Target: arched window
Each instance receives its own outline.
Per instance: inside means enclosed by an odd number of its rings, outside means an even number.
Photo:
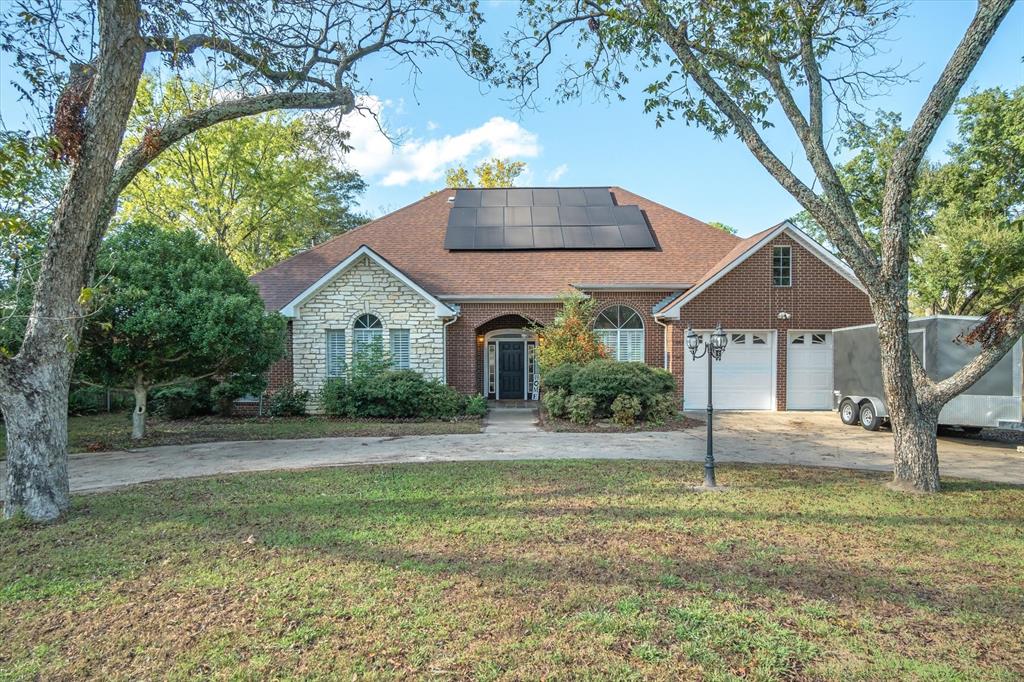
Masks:
[[[363,314],[355,320],[353,332],[353,357],[359,357],[366,353],[373,347],[382,348],[383,327],[379,318],[371,314]]]
[[[642,362],[644,358],[644,328],[642,319],[638,313],[630,307],[622,305],[608,307],[597,316],[594,325],[594,330],[599,340],[605,347],[610,358],[621,361],[635,361]]]

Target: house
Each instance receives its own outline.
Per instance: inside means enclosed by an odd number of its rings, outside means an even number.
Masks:
[[[788,221],[743,239],[619,187],[442,190],[282,262],[252,277],[269,308],[289,318],[289,354],[271,370],[271,389],[290,382],[315,392],[330,377],[341,376],[355,354],[372,343],[383,343],[397,367],[407,367],[450,384],[462,392],[500,399],[537,400],[539,392],[534,325],[550,322],[560,307],[559,296],[574,288],[598,301],[595,329],[613,357],[666,368],[675,376],[680,398],[687,410],[706,406],[706,360],[692,361],[684,343],[687,326],[704,333],[720,322],[729,334],[729,345],[715,369],[715,405],[723,409],[825,409],[831,406],[831,329],[873,321],[867,296],[850,269]]]

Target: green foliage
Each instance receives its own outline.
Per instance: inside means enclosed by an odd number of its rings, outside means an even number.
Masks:
[[[679,400],[674,393],[660,393],[653,396],[649,396],[644,403],[644,409],[643,416],[646,421],[656,424],[663,424],[677,415],[680,410]]]
[[[999,88],[978,91],[960,99],[956,106],[958,139],[948,146],[943,163],[922,162],[911,203],[911,231],[910,296],[913,309],[923,313],[958,314],[983,314],[1018,300],[1024,292],[1024,259],[1020,254],[1024,224],[1024,86],[1009,92]],[[884,186],[896,150],[906,137],[898,114],[882,112],[872,124],[856,121],[849,127],[841,142],[857,154],[836,169],[850,197],[868,243],[879,250]],[[793,221],[822,243],[828,242],[823,230],[803,211]]]
[[[565,393],[571,392],[573,380],[580,367],[580,365],[566,363],[549,368],[542,372],[542,378],[543,386],[546,391],[561,391]]]
[[[289,384],[280,388],[271,394],[268,407],[270,415],[276,417],[289,417],[305,415],[310,395],[309,391],[300,388],[294,384]]]
[[[223,249],[246,274],[258,271],[368,220],[352,210],[356,199],[366,188],[358,173],[338,167],[338,157],[345,147],[343,140],[301,116],[276,112],[229,121],[195,133],[158,156],[121,195],[120,219],[156,223],[169,228],[194,231]],[[189,84],[175,77],[161,87],[147,77],[140,85],[126,138],[134,146],[173,117],[210,105],[216,95],[207,85]]]
[[[318,392],[317,401],[324,413],[330,416],[348,416],[353,412],[349,401],[348,384],[347,379],[340,378],[331,378],[326,381]]]
[[[154,390],[148,405],[148,409],[166,419],[182,419],[192,416],[209,413],[211,405],[209,386],[197,382],[184,385],[170,386]]]
[[[516,179],[527,169],[527,163],[520,161],[513,161],[495,157],[478,164],[473,170],[475,181],[471,181],[469,171],[462,165],[445,170],[445,182],[447,188],[501,188],[514,186]]]
[[[635,396],[642,402],[649,401],[654,395],[675,393],[674,378],[665,370],[650,367],[641,362],[618,362],[610,360],[596,360],[580,368],[572,382],[572,394],[589,397],[594,401],[597,416],[611,414],[613,401],[621,394]]]
[[[353,379],[358,378],[373,378],[383,374],[392,368],[392,360],[390,354],[384,350],[382,341],[378,339],[378,341],[370,345],[354,355],[351,369],[349,373]]]
[[[68,414],[73,415],[91,415],[107,411],[108,405],[108,390],[102,387],[83,385],[71,387],[68,402]],[[122,393],[111,391],[109,395],[109,405],[111,411],[120,411],[130,407],[131,401]]]
[[[640,397],[624,393],[617,396],[611,405],[611,413],[613,421],[620,426],[625,427],[632,427],[641,414],[643,405]]]
[[[537,360],[543,377],[550,369],[566,364],[582,365],[595,359],[605,357],[605,351],[593,330],[594,313],[597,302],[577,291],[561,297],[562,308],[550,324],[535,328],[538,335]]]
[[[234,401],[244,396],[249,395],[255,396],[261,394],[266,389],[267,383],[266,375],[262,373],[243,372],[231,375],[211,389],[210,396],[217,412],[223,416],[231,416]]]
[[[552,417],[559,418],[563,418],[566,414],[568,393],[567,389],[562,388],[554,389],[549,388],[544,391],[541,397],[541,400],[546,410]]]
[[[149,387],[200,379],[205,377],[261,374],[284,353],[284,321],[277,313],[268,314],[256,289],[218,247],[201,242],[198,236],[187,232],[173,232],[146,225],[123,226],[107,239],[99,258],[97,293],[83,336],[76,370],[96,383],[130,390],[138,384]]]
[[[488,408],[486,399],[482,394],[477,394],[472,396],[467,400],[465,408],[466,414],[470,416],[483,417],[487,414]]]
[[[388,370],[375,375],[356,375],[348,382],[335,382],[331,384],[329,403],[321,406],[332,416],[342,416],[380,418],[433,418],[452,419],[464,413],[468,399],[453,388],[436,381],[427,379],[414,370]],[[343,410],[336,413],[328,410]]]
[[[593,398],[581,395],[571,395],[566,402],[566,411],[570,421],[576,424],[585,425],[592,423],[595,413],[596,406]]]
[[[712,226],[729,234],[736,235],[738,231],[733,227],[724,223],[717,221],[712,221],[707,224]]]

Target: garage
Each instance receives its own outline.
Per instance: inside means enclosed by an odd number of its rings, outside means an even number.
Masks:
[[[713,400],[716,409],[731,410],[775,410],[774,387],[774,348],[772,332],[767,330],[729,332],[729,341],[720,361],[714,361]],[[684,370],[684,410],[705,410],[707,403],[707,357],[692,360],[687,352]],[[706,341],[711,332],[705,332],[699,335]]]
[[[789,332],[787,354],[787,410],[824,410],[831,409],[833,384],[833,342],[831,332],[821,331]]]

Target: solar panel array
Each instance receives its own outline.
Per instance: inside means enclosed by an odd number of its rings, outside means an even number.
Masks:
[[[608,187],[570,188],[457,189],[450,212],[444,247],[451,250],[597,249],[640,249],[657,247],[653,235],[639,207],[635,205],[615,205]]]

